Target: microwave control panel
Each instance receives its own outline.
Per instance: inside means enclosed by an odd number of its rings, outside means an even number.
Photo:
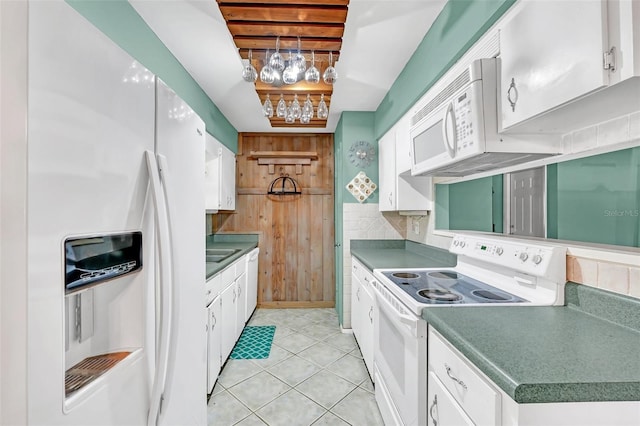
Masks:
[[[473,146],[475,138],[473,133],[477,131],[473,125],[474,121],[472,118],[472,106],[471,93],[466,91],[456,96],[453,101],[454,105],[454,112],[456,120],[456,127],[457,149],[458,153],[466,149],[465,148]]]

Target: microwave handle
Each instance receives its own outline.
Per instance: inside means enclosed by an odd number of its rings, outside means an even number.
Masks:
[[[448,153],[451,158],[455,158],[456,155],[457,145],[456,119],[454,109],[454,103],[450,102],[446,110],[442,126],[443,139],[446,149]],[[453,132],[452,139],[452,143],[450,143],[448,129],[449,117],[451,121]]]

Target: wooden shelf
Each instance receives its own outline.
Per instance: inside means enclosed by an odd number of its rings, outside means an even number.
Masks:
[[[268,165],[268,174],[275,174],[275,165],[296,165],[296,174],[302,174],[302,165],[311,165],[311,160],[317,160],[318,156],[317,152],[305,151],[250,151],[248,158],[257,160],[259,165]]]

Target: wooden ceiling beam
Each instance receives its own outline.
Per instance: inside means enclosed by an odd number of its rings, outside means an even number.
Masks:
[[[268,92],[277,91],[278,93],[282,92],[299,93],[303,92],[320,93],[327,95],[331,93],[334,87],[325,83],[321,78],[320,82],[316,84],[308,83],[304,80],[291,85],[284,85],[280,87],[273,87],[262,82],[258,79],[255,83],[257,93],[258,92]]]
[[[292,23],[274,23],[231,21],[226,23],[232,36],[271,37],[273,41],[273,46],[275,46],[275,36],[288,37],[295,37],[299,36],[303,37],[322,38],[342,38],[344,31],[344,24],[328,23],[306,23],[302,24]]]
[[[322,71],[328,66],[329,60],[329,53],[315,51],[315,63],[317,68]],[[253,49],[252,54],[254,66],[255,65],[259,72],[264,62],[266,50],[258,49]],[[248,59],[248,49],[240,49],[239,54],[242,59]],[[309,66],[311,62],[311,51],[302,51],[307,61],[307,65]],[[341,56],[335,50],[333,53],[333,58],[334,64],[338,62]],[[288,60],[288,50],[282,51],[281,49],[281,53],[286,60]],[[274,49],[269,49],[270,54],[274,53]]]
[[[268,49],[275,51],[276,38],[272,37],[256,37],[234,36],[234,42],[239,49],[251,49],[264,51]],[[301,37],[301,51],[308,52],[314,50],[318,52],[322,51],[327,52],[333,51],[335,52],[340,50],[342,41],[340,38],[334,39],[317,39]],[[280,52],[285,53],[289,51],[297,52],[297,39],[286,39],[280,38]]]
[[[225,5],[221,4],[220,9],[225,21],[255,21],[278,22],[300,22],[298,23],[313,22],[344,23],[346,19],[347,11],[347,7],[307,6],[295,6],[288,5],[284,6],[272,6],[268,7],[264,6]]]
[[[217,0],[217,3],[221,5],[240,4],[256,4],[271,5],[275,4],[290,5],[314,5],[337,6],[348,6],[350,0]]]

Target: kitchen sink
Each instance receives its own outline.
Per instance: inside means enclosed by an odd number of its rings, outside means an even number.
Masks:
[[[211,262],[218,263],[226,259],[241,250],[238,249],[206,249],[205,256],[206,262]]]

